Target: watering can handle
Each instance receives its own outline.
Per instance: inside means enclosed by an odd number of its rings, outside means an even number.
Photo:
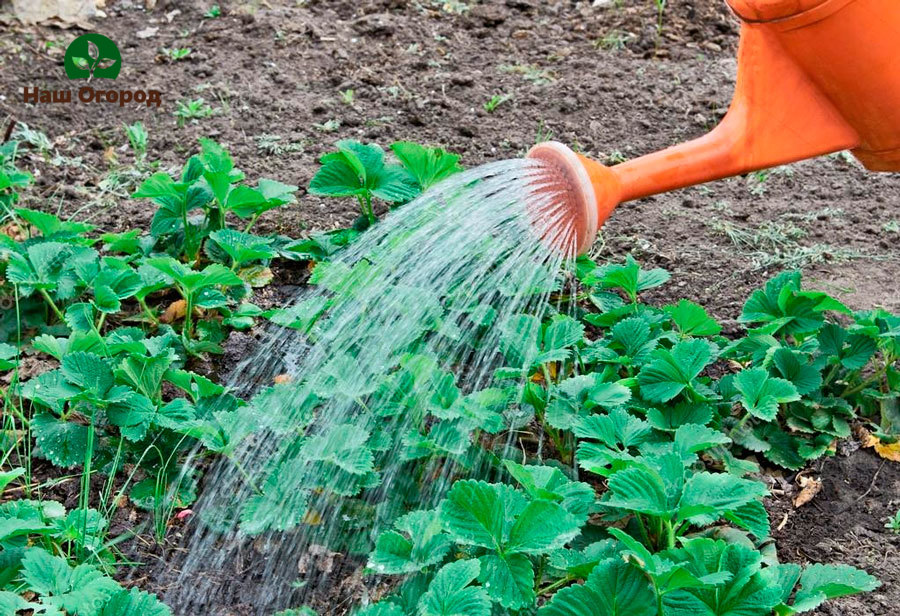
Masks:
[[[611,171],[618,177],[622,189],[621,202],[796,161],[859,146],[860,136],[843,118],[831,102],[783,50],[770,31],[754,24],[744,24],[741,37],[736,90],[731,107],[719,126],[701,138],[612,167]]]

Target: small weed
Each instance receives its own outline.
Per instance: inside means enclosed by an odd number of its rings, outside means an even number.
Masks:
[[[494,94],[490,99],[483,104],[483,108],[489,113],[493,113],[500,105],[512,98],[510,94]]]
[[[882,225],[882,229],[884,232],[891,233],[895,234],[900,233],[900,221],[894,219],[887,222]]]
[[[162,48],[161,51],[164,56],[173,62],[183,59],[187,57],[191,54],[192,50],[189,48]]]
[[[518,64],[516,65],[502,65],[498,68],[504,72],[522,75],[524,79],[536,85],[541,86],[550,84],[557,80],[552,72],[532,64]]]
[[[627,44],[637,36],[635,34],[618,30],[612,30],[601,38],[596,40],[594,44],[597,48],[609,51],[620,51],[625,49]]]
[[[54,147],[46,134],[36,129],[31,129],[27,124],[19,122],[16,126],[11,136],[13,140],[26,143],[37,149],[43,155],[50,151]]]
[[[176,104],[176,109],[173,114],[176,117],[178,126],[183,127],[186,122],[211,117],[217,112],[205,102],[204,98],[200,97],[196,99],[179,100]]]
[[[292,152],[300,152],[304,150],[305,146],[302,142],[284,142],[283,137],[274,134],[264,133],[254,137],[258,151],[266,155],[273,155],[278,156]]]
[[[322,123],[314,123],[313,127],[317,130],[324,133],[331,133],[335,132],[340,129],[341,125],[340,120],[336,119],[330,119]]]
[[[122,125],[125,133],[137,161],[143,161],[146,157],[148,141],[149,136],[141,121],[138,121],[130,125]]]
[[[900,509],[892,517],[888,519],[884,526],[887,529],[896,534],[900,534]]]
[[[842,208],[829,206],[816,211],[801,213],[789,213],[779,217],[784,220],[795,221],[810,223],[817,220],[822,220],[834,218],[840,218],[845,214]]]
[[[211,6],[209,10],[204,13],[204,17],[210,19],[214,19],[220,17],[222,13],[219,5],[216,4]]]
[[[349,106],[353,106],[355,99],[355,91],[352,89],[347,89],[339,92],[341,98],[341,102]]]
[[[551,128],[547,126],[543,119],[540,120],[535,138],[535,144],[553,140],[555,138],[555,134]]]
[[[628,160],[626,156],[619,150],[615,150],[606,156],[606,160],[607,164],[611,165],[620,164]]]

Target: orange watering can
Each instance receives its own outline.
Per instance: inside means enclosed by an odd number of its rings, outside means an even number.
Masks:
[[[730,109],[718,127],[701,138],[608,168],[555,142],[542,143],[532,148],[527,157],[547,161],[558,174],[553,185],[561,189],[559,201],[567,213],[563,222],[571,226],[576,252],[588,251],[599,228],[619,203],[671,190],[848,149],[871,171],[900,171],[900,0],[727,0],[742,21],[736,89]]]

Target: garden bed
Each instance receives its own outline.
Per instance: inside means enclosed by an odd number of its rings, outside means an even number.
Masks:
[[[298,204],[262,215],[255,231],[290,235],[348,227],[358,215],[355,202],[327,200],[305,192],[319,159],[339,138],[382,143],[409,139],[458,152],[466,166],[523,155],[535,141],[550,136],[608,163],[634,157],[704,133],[724,114],[733,85],[738,26],[718,0],[678,1],[666,10],[660,35],[652,2],[626,1],[622,7],[525,0],[478,3],[457,12],[464,3],[386,2],[222,3],[218,18],[187,2],[162,2],[150,13],[131,2],[110,2],[96,29],[119,43],[124,65],[115,87],[161,90],[161,107],[122,108],[116,105],[23,105],[22,87],[68,88],[62,69],[62,50],[78,32],[13,26],[0,36],[2,111],[50,138],[44,150],[23,145],[23,165],[36,175],[36,185],[20,205],[84,218],[108,232],[148,227],[154,210],[146,200],[128,199],[127,170],[131,160],[122,126],[141,119],[149,134],[148,158],[175,167],[196,151],[197,137],[211,137],[226,146],[249,177],[265,176],[299,186]],[[738,332],[737,318],[748,295],[778,271],[802,267],[807,288],[822,288],[855,309],[900,309],[895,279],[900,263],[900,181],[896,176],[869,174],[847,156],[830,156],[761,174],[719,182],[621,206],[604,228],[594,257],[618,261],[629,252],[646,267],[662,267],[673,273],[673,282],[642,295],[645,302],[661,306],[686,296],[702,305],[732,334]],[[782,557],[797,562],[846,562],[876,574],[885,584],[874,593],[838,600],[813,613],[885,616],[900,602],[898,542],[882,525],[900,506],[900,477],[894,466],[851,444],[803,473],[823,480],[823,491],[798,510],[790,502],[797,489],[794,472],[774,472],[768,482],[779,491],[767,502]],[[135,556],[152,564],[129,577],[141,587],[158,593],[167,590],[166,570],[178,567],[178,521],[170,529],[171,552],[140,539],[131,543]],[[305,267],[289,264],[276,268],[273,283],[253,299],[264,308],[282,304],[305,284]],[[208,613],[242,614],[237,596],[253,596],[252,557],[233,568],[234,593]],[[239,359],[250,334],[233,333],[223,355],[193,369],[212,375],[226,375]],[[329,600],[342,601],[356,593],[357,563],[337,564],[347,577],[330,576],[335,593],[316,606],[328,615]],[[176,120],[177,105],[200,98],[198,117]],[[182,60],[162,50],[191,48]],[[499,102],[491,112],[483,106],[496,95]]]

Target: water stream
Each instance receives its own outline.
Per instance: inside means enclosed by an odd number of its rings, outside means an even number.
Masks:
[[[333,601],[322,614],[342,612],[359,589],[334,589],[359,582],[350,573],[361,567],[376,535],[409,509],[434,504],[456,476],[489,475],[492,467],[484,448],[471,446],[472,438],[496,452],[517,448],[518,406],[493,385],[496,368],[505,365],[500,350],[502,333],[522,311],[540,317],[555,309],[548,298],[560,288],[559,269],[575,241],[554,189],[552,172],[535,160],[507,160],[459,173],[391,214],[313,275],[319,284],[303,290],[290,309],[297,330],[270,326],[261,342],[233,372],[228,384],[242,399],[263,392],[245,409],[212,409],[236,444],[205,471],[201,493],[176,560],[178,571],[165,599],[177,614],[268,614],[289,607]],[[486,428],[480,413],[495,408],[498,425]],[[276,375],[289,382],[269,389]],[[242,606],[217,612],[212,606]],[[202,448],[188,466],[198,463]]]

